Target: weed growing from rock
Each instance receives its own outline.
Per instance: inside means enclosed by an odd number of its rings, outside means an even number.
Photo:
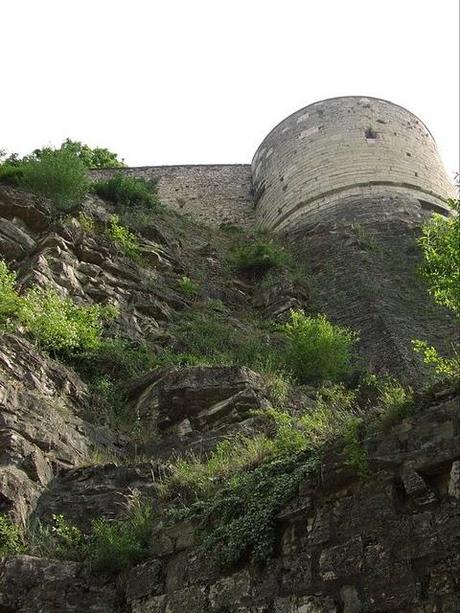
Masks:
[[[182,276],[179,281],[179,285],[181,290],[183,294],[190,298],[196,297],[199,292],[199,285],[187,276]]]
[[[119,219],[118,215],[111,215],[107,229],[107,235],[119,248],[123,254],[133,259],[139,259],[141,254],[141,249],[139,241],[136,235],[127,228],[119,223]]]
[[[52,522],[48,525],[39,522],[30,526],[25,535],[27,551],[33,555],[54,558],[81,561],[92,570],[101,572],[112,573],[118,572],[141,561],[148,554],[148,542],[152,527],[152,506],[137,495],[133,495],[129,501],[127,510],[119,519],[113,520],[102,518],[97,518],[92,521],[87,535],[61,515],[52,515]]]
[[[20,303],[20,298],[15,289],[16,279],[16,275],[14,272],[10,271],[6,263],[2,260],[0,260],[0,329],[8,327],[10,321],[17,311]]]
[[[34,338],[40,346],[51,352],[56,353],[70,354],[83,351],[93,351],[100,348],[104,321],[111,319],[116,316],[117,312],[113,306],[96,304],[89,306],[78,306],[69,298],[62,297],[54,289],[31,288],[22,299],[17,314],[20,321]]]
[[[24,553],[26,548],[25,547],[23,537],[23,532],[20,526],[14,523],[10,518],[5,515],[0,515],[0,558]]]

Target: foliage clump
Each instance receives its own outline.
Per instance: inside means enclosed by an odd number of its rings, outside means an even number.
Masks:
[[[375,375],[368,375],[365,381],[365,385],[373,387],[376,393],[376,398],[374,402],[377,410],[376,419],[377,426],[384,431],[390,430],[392,426],[399,423],[405,418],[413,414],[415,403],[414,394],[412,388],[403,386],[400,382],[393,377],[389,376],[379,377]]]
[[[34,287],[28,290],[24,295],[20,295],[15,288],[15,274],[10,272],[5,262],[0,259],[0,326],[5,329],[15,323],[24,327],[25,331],[29,333],[39,345],[48,351],[68,355],[85,351],[94,351],[101,348],[103,325],[106,320],[114,318],[118,312],[112,305],[104,305],[96,304],[88,306],[81,306],[76,304],[68,297],[63,297],[55,289]]]
[[[454,211],[453,215],[447,218],[439,214],[434,214],[428,222],[424,224],[419,241],[423,256],[423,263],[421,271],[428,284],[428,290],[438,304],[445,306],[452,311],[458,321],[460,317],[460,199],[450,199],[449,204]],[[441,356],[437,349],[421,339],[414,339],[412,342],[414,350],[422,355],[424,363],[432,368],[437,378],[452,379],[457,385],[460,378],[460,355],[458,349],[458,338],[450,357]]]
[[[62,143],[59,150],[68,152],[75,156],[86,168],[91,169],[116,168],[123,167],[124,162],[118,158],[117,154],[110,151],[106,148],[97,147],[93,148],[79,141],[73,141],[67,137]],[[39,159],[53,149],[49,148],[35,149],[32,156]]]
[[[138,496],[133,496],[126,511],[123,516],[115,520],[110,520],[103,518],[97,518],[92,521],[87,535],[61,515],[52,515],[52,525],[37,524],[31,528],[25,538],[28,551],[33,554],[48,557],[81,561],[95,571],[112,573],[121,571],[139,562],[146,557],[148,550],[148,544],[153,522],[153,510],[151,505],[144,501]]]
[[[137,236],[127,228],[120,223],[118,215],[110,215],[107,231],[108,237],[119,247],[123,254],[134,259],[139,259],[141,254],[141,247]]]
[[[0,329],[5,328],[12,317],[18,310],[20,302],[20,298],[15,288],[16,280],[16,276],[14,272],[10,271],[5,261],[0,259]]]
[[[179,279],[179,284],[180,288],[184,295],[191,298],[196,297],[199,292],[199,285],[188,276],[182,276],[180,280]]]
[[[159,205],[158,196],[156,190],[156,184],[148,182],[141,178],[129,177],[117,171],[109,180],[95,182],[92,187],[96,194],[102,198],[111,202],[120,207],[148,207],[153,208]]]
[[[42,347],[49,351],[69,354],[82,351],[94,351],[100,347],[104,321],[115,317],[117,312],[113,306],[96,304],[88,306],[80,306],[74,303],[70,298],[62,296],[52,289],[32,288],[22,297],[18,318],[28,331]]]
[[[290,311],[290,320],[280,327],[286,338],[286,347],[284,357],[287,369],[295,375],[298,381],[303,383],[324,380],[339,381],[351,373],[352,365],[352,349],[358,338],[356,334],[347,328],[333,324],[323,315],[313,317],[307,316],[302,310]]]
[[[287,262],[287,257],[284,251],[272,241],[266,241],[258,240],[257,242],[238,248],[235,252],[235,260],[237,268],[243,272],[257,275],[261,275],[271,269],[280,267]]]
[[[89,184],[84,163],[73,153],[66,149],[52,150],[48,149],[43,151],[39,158],[31,157],[22,161],[20,165],[20,174],[18,185],[35,194],[49,198],[59,210],[69,210],[80,204],[88,192]]]
[[[437,349],[426,342],[425,340],[415,339],[411,342],[415,352],[422,355],[424,363],[432,368],[436,376],[442,379],[452,379],[457,382],[460,378],[460,354],[458,348],[454,346],[453,349],[453,355],[447,357],[440,355]]]
[[[252,327],[250,335],[246,326],[219,313],[195,311],[181,316],[180,320],[174,325],[174,336],[176,340],[175,352],[165,351],[160,358],[166,363],[170,360],[176,363],[199,364],[223,364],[228,363],[245,365],[255,369],[259,368],[263,369],[266,363],[274,358],[274,351],[265,335],[259,330]]]
[[[37,195],[49,198],[58,209],[65,211],[70,210],[80,204],[88,193],[90,185],[87,176],[87,170],[91,168],[97,169],[119,167],[124,166],[123,162],[119,160],[117,155],[104,148],[92,148],[85,144],[67,138],[59,148],[45,147],[35,150],[30,154],[20,158],[17,154],[13,154],[6,158],[0,166],[0,183],[7,184],[20,187]]]
[[[428,284],[430,292],[438,303],[452,310],[456,316],[460,318],[460,205],[458,200],[449,200],[450,205],[455,210],[455,214],[447,218],[439,214],[434,214],[430,220],[423,226],[419,242],[422,249],[424,261],[422,268],[422,273]]]
[[[25,552],[25,548],[23,540],[23,534],[21,528],[5,515],[0,515],[0,558],[13,555],[18,555]]]
[[[6,161],[0,165],[0,183],[13,186],[19,186],[23,175],[22,168],[18,164],[13,161]]]

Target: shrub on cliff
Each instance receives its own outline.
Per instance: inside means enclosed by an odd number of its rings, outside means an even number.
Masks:
[[[92,520],[89,531],[86,535],[62,515],[52,515],[51,525],[45,525],[39,522],[31,525],[25,535],[25,541],[28,553],[44,557],[82,561],[90,569],[103,572],[118,572],[140,561],[147,555],[149,539],[152,526],[152,506],[134,493],[129,500],[125,512],[116,520],[97,518]]]
[[[0,183],[8,185],[17,186],[20,184],[23,174],[22,169],[19,165],[15,165],[8,162],[6,162],[0,165]]]
[[[18,312],[18,318],[28,331],[42,347],[52,352],[72,354],[73,352],[97,350],[100,346],[104,321],[116,316],[116,310],[110,305],[101,305],[81,306],[77,305],[69,298],[63,298],[55,291],[51,289],[32,288],[25,295],[21,302]]]
[[[119,206],[125,206],[130,207],[135,206],[156,207],[159,203],[157,193],[154,185],[140,178],[130,177],[118,172],[114,176],[107,180],[94,183],[92,187],[97,195],[106,200],[110,201]]]
[[[138,259],[141,254],[141,247],[136,235],[127,228],[120,224],[118,215],[110,215],[107,231],[107,236],[116,244],[123,254],[134,259]]]
[[[267,242],[259,240],[253,244],[248,245],[238,248],[235,252],[235,259],[237,268],[242,271],[252,274],[261,275],[270,269],[279,267],[286,263],[287,257],[285,253],[272,241]]]
[[[333,441],[342,441],[348,464],[361,476],[368,475],[367,454],[361,444],[359,432],[362,422],[362,413],[355,405],[355,395],[340,385],[318,392],[316,405],[302,413],[293,414],[273,409],[256,412],[262,418],[264,414],[271,424],[271,435],[260,434],[255,437],[237,436],[221,442],[206,459],[192,455],[171,463],[169,475],[165,481],[156,485],[161,496],[171,502],[169,516],[172,521],[193,520],[202,531],[201,548],[223,566],[234,564],[249,556],[261,562],[273,554],[276,541],[276,515],[297,494],[300,482],[308,475],[315,481],[323,449]]]
[[[117,309],[111,305],[104,305],[96,304],[88,306],[81,306],[74,303],[70,298],[61,296],[51,288],[46,289],[35,287],[28,290],[24,295],[20,295],[15,288],[16,277],[14,273],[10,272],[5,262],[0,259],[0,327],[7,327],[19,323],[34,339],[41,346],[47,350],[55,353],[70,354],[77,352],[98,350],[102,343],[102,333],[104,321],[116,317]]]
[[[35,194],[47,197],[53,202],[56,207],[62,210],[69,210],[81,203],[88,192],[89,184],[86,174],[86,168],[83,162],[73,153],[66,149],[55,150],[49,149],[43,151],[39,158],[30,157],[21,162],[20,167],[21,174],[17,184],[23,188]]]
[[[309,317],[301,310],[295,311],[291,309],[289,321],[280,327],[286,338],[286,345],[284,356],[286,366],[296,377],[302,383],[319,381],[323,380],[340,381],[350,373],[352,368],[352,348],[358,338],[356,334],[347,328],[332,324],[323,314],[316,317]]]
[[[89,185],[86,175],[86,170],[90,168],[100,169],[105,168],[115,168],[124,166],[123,161],[118,159],[118,155],[105,148],[92,148],[78,141],[73,141],[67,138],[59,148],[46,147],[35,150],[21,159],[17,154],[13,154],[6,158],[0,166],[0,183],[21,187],[34,193],[50,198],[57,207],[66,210],[78,205],[83,199],[88,191]],[[5,158],[5,152],[0,152],[0,157]]]

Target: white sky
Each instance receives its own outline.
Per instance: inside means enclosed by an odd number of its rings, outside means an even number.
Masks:
[[[459,168],[459,131],[458,0],[30,0],[3,1],[0,8],[1,72],[0,109],[0,147],[23,154],[45,144],[59,145],[66,136],[96,146],[104,146],[119,153],[129,165],[249,162],[260,141],[281,119],[300,108],[321,99],[343,95],[367,95],[381,97],[403,105],[425,121],[435,138],[450,176]]]

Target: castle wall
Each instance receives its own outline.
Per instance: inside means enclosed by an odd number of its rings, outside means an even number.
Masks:
[[[254,226],[254,205],[251,190],[251,166],[246,164],[232,164],[230,165],[206,165],[160,166],[129,168],[121,169],[124,174],[151,180],[157,180],[160,200],[165,204],[186,213],[190,213],[195,218],[212,225],[233,224],[248,228]],[[120,169],[106,169],[91,172],[91,176],[94,180],[107,178]]]
[[[445,200],[453,195],[453,188],[442,165],[434,139],[424,124],[414,115],[402,107],[380,99],[360,97],[342,97],[318,102],[296,112],[276,126],[259,147],[252,162],[257,224],[261,227],[279,232],[295,228],[300,224],[321,221],[328,208],[338,215],[345,200],[395,194],[416,198],[434,209],[445,209]]]

